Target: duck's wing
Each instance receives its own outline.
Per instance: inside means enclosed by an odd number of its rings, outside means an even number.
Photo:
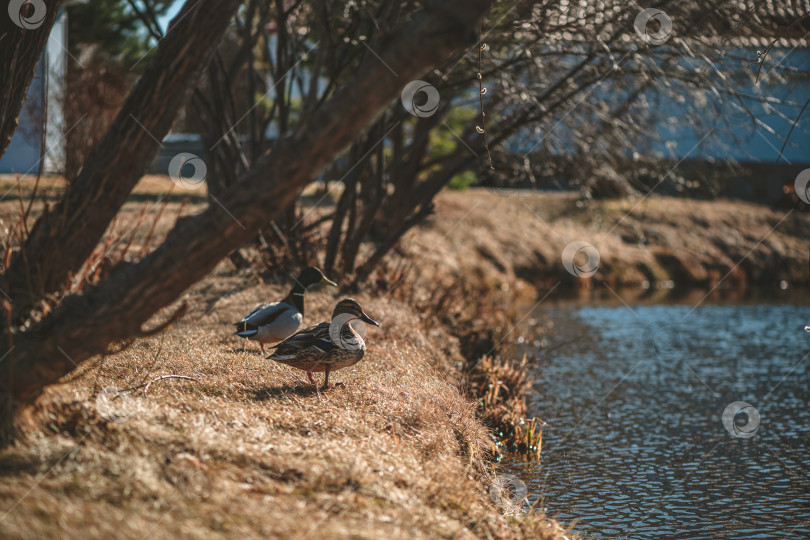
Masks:
[[[279,317],[295,309],[292,305],[282,302],[274,303],[263,303],[256,306],[240,321],[233,324],[237,329],[237,334],[244,332],[256,331],[259,327],[271,324]]]
[[[311,326],[294,334],[273,347],[277,350],[268,358],[277,359],[283,359],[292,357],[304,350],[313,348],[324,353],[333,350],[336,346],[331,340],[329,334],[330,323],[326,322],[322,322],[317,325]]]

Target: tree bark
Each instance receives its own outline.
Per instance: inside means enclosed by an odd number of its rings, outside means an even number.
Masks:
[[[137,335],[143,325],[157,310],[177,300],[184,290],[210,272],[217,262],[256,233],[260,226],[279,215],[310,180],[314,178],[344,149],[373,123],[407,83],[447,58],[452,52],[475,43],[478,23],[494,0],[458,0],[428,3],[425,8],[381,43],[379,59],[371,58],[357,70],[356,74],[289,137],[279,142],[272,152],[259,160],[237,185],[224,194],[221,205],[213,205],[199,215],[180,221],[158,248],[137,264],[120,264],[104,282],[82,294],[65,298],[61,305],[29,330],[14,336],[13,348],[0,345],[0,354],[6,353],[7,377],[0,378],[0,392],[5,391],[18,407],[32,402],[45,386],[52,383],[92,356],[103,352],[111,342]]]
[[[46,295],[60,290],[72,274],[79,270],[97,245],[108,226],[152,161],[183,103],[189,90],[206,64],[239,5],[240,0],[188,0],[171,25],[167,34],[160,42],[155,56],[120,111],[112,125],[98,145],[92,149],[79,176],[72,182],[66,194],[53,210],[40,216],[20,251],[14,257],[4,277],[6,291],[12,300],[14,320],[19,322],[27,315],[31,306]]]
[[[24,18],[12,19],[6,8],[9,2],[3,2],[0,12],[0,158],[4,155],[18,124],[20,111],[59,10],[62,0],[50,0],[37,3],[45,9],[44,18],[39,20],[40,14],[30,7],[21,7]]]

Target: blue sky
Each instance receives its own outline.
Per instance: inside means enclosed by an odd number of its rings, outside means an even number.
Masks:
[[[167,12],[166,16],[159,18],[159,21],[164,32],[172,18],[178,13],[184,3],[182,0],[176,0]]]

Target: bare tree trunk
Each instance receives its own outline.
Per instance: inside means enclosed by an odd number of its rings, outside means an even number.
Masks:
[[[32,3],[21,7],[19,17],[15,19],[7,11],[8,2],[4,2],[0,11],[0,158],[4,154],[18,125],[20,111],[60,7],[62,0],[51,0],[43,2],[45,13],[37,13]]]
[[[16,255],[4,277],[5,288],[12,300],[15,321],[23,319],[36,301],[48,294],[59,291],[72,274],[79,270],[98,243],[109,224],[153,159],[184,101],[189,88],[194,84],[239,5],[240,0],[188,0],[158,47],[158,51],[101,142],[91,151],[79,176],[72,182],[66,195],[52,211],[44,214],[37,220],[27,240]]]
[[[185,289],[203,277],[230,251],[254,235],[260,226],[276,216],[288,206],[307,182],[314,178],[349,144],[372,124],[407,83],[447,58],[452,52],[475,42],[477,24],[493,0],[457,0],[432,3],[386,39],[378,52],[381,61],[373,59],[362,65],[348,82],[302,124],[292,136],[279,142],[272,153],[261,159],[222,199],[222,207],[216,204],[197,216],[183,220],[171,231],[162,245],[137,264],[120,264],[104,282],[80,295],[72,295],[31,329],[0,341],[0,356],[5,356],[0,379],[0,394],[5,393],[12,410],[3,411],[0,421],[8,419],[8,414],[34,400],[45,386],[52,383],[92,356],[103,352],[111,342],[138,335],[143,324],[158,310],[176,300]]]
[[[384,145],[379,143],[376,148],[376,154],[373,167],[371,165],[365,170],[360,194],[362,201],[362,213],[358,224],[349,226],[344,242],[342,259],[343,259],[342,275],[349,275],[354,273],[356,265],[356,259],[362,243],[369,231],[381,207],[386,195],[385,180]],[[385,133],[385,117],[377,124],[377,132],[374,136],[375,140]]]

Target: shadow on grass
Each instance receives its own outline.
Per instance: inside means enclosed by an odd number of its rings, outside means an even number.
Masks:
[[[278,386],[259,388],[252,391],[254,401],[265,401],[271,399],[281,398],[294,395],[301,397],[309,397],[317,394],[315,386],[307,382],[303,382],[296,384],[287,384]]]
[[[265,358],[271,354],[271,351],[268,350],[264,352],[257,348],[250,348],[246,346],[239,348],[233,347],[228,352],[237,354],[242,353],[254,353],[257,355],[261,355],[262,358]]]
[[[20,477],[26,475],[32,475],[40,474],[51,469],[61,462],[64,454],[54,454],[44,457],[40,456],[39,459],[32,456],[26,456],[12,455],[0,456],[0,478],[5,477]]]

